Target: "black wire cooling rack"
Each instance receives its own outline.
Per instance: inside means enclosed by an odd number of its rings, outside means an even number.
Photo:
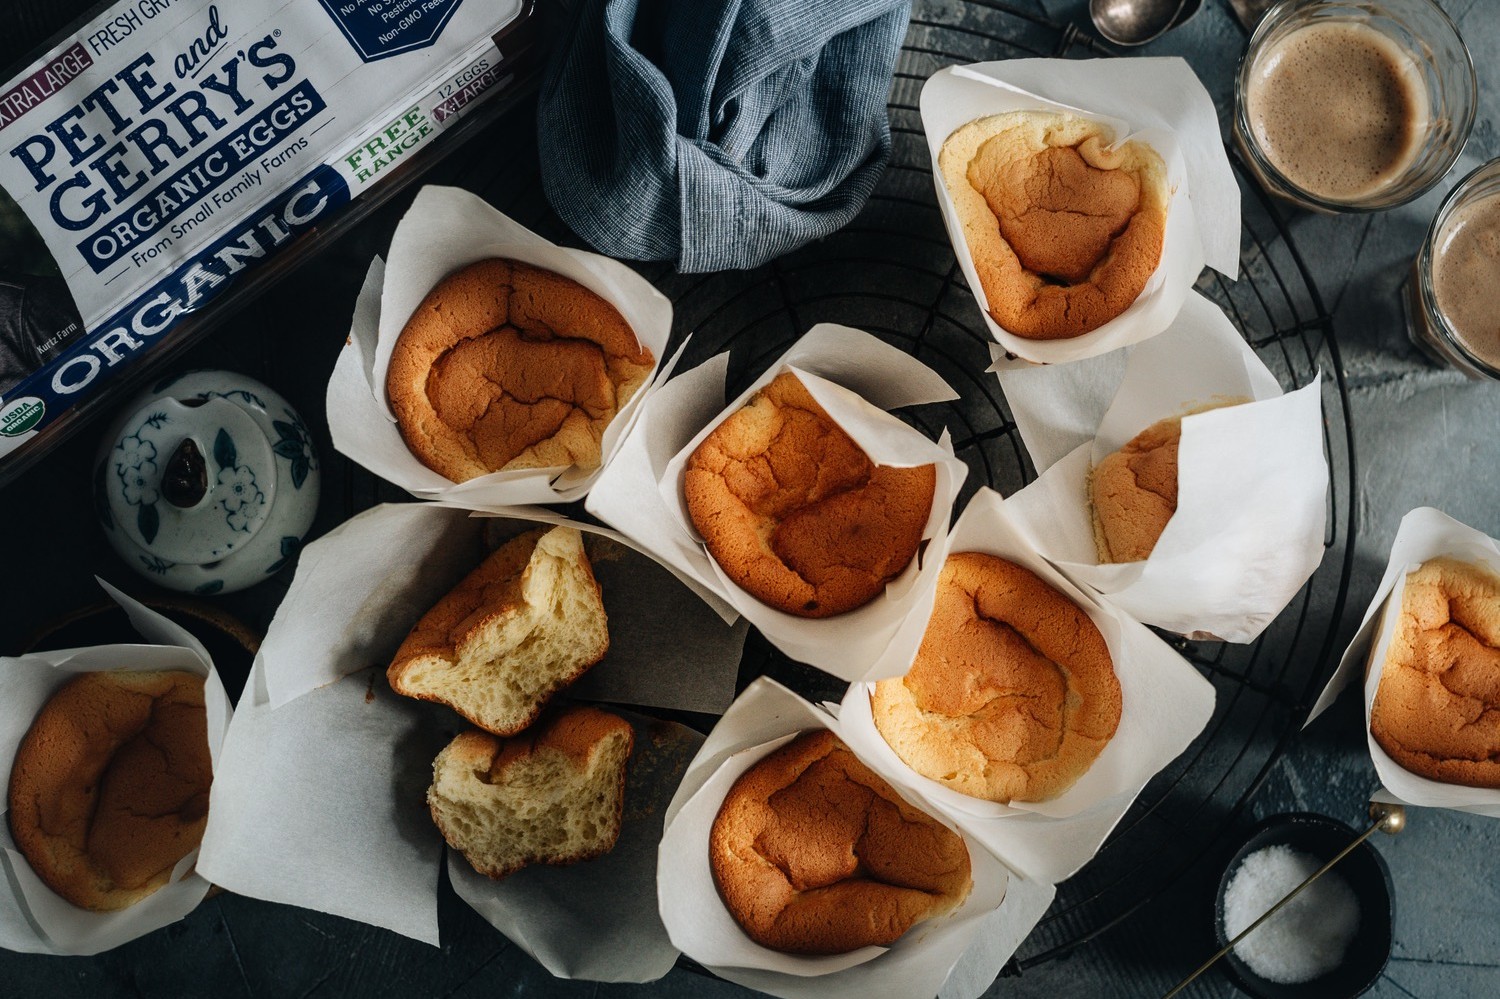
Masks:
[[[890,108],[894,146],[891,164],[864,212],[842,232],[754,271],[680,276],[660,264],[641,268],[675,303],[674,347],[690,332],[694,335],[684,366],[730,350],[730,392],[735,394],[810,326],[827,320],[859,327],[909,350],[944,376],[962,396],[958,401],[903,411],[902,415],[933,437],[946,427],[971,473],[959,508],[982,483],[1009,495],[1036,476],[995,377],[987,374],[989,334],[959,272],[937,206],[916,100],[926,77],[948,64],[1029,56],[1088,57],[1114,54],[1089,35],[1004,3],[919,0],[896,72]],[[1326,450],[1330,465],[1326,553],[1320,569],[1257,643],[1247,646],[1168,639],[1215,685],[1218,705],[1206,729],[1186,752],[1148,785],[1095,859],[1061,887],[1051,909],[1008,967],[1013,974],[1058,958],[1113,928],[1172,888],[1196,862],[1212,852],[1295,736],[1331,660],[1351,570],[1355,525],[1353,444],[1344,375],[1329,317],[1276,209],[1241,170],[1244,213],[1240,279],[1233,283],[1209,272],[1197,288],[1218,303],[1287,389],[1304,385],[1322,371]],[[328,291],[356,287],[370,256],[383,250],[400,207],[393,204],[349,236],[308,274],[289,281],[277,300],[307,313],[293,323],[267,305],[194,350],[189,362],[240,369],[281,387],[313,421],[327,462],[318,534],[373,503],[407,497],[332,452],[320,419],[323,384],[338,340],[321,334],[346,327],[349,301]],[[534,129],[525,111],[509,115],[430,173],[428,181],[465,186],[550,239],[579,245],[548,208],[541,193]],[[742,665],[742,681],[769,672],[812,699],[839,699],[843,685],[819,672],[790,662],[752,632]],[[28,487],[38,495],[72,496],[68,483],[85,480],[93,442],[79,437],[33,473]],[[225,604],[264,626],[288,581],[279,579]],[[449,905],[450,924],[464,946],[480,947],[489,931],[462,906]],[[59,556],[92,566],[99,560],[81,540]],[[419,945],[411,944],[410,960],[423,967]],[[89,519],[81,499],[76,522]]]
[[[930,74],[953,63],[1034,56],[1087,57],[1115,54],[1084,31],[999,2],[918,2],[897,68],[890,106],[894,150],[891,163],[865,210],[844,231],[753,271],[679,276],[666,266],[642,268],[675,304],[674,346],[691,331],[685,367],[730,350],[729,395],[735,395],[813,324],[829,320],[859,327],[910,351],[948,379],[962,399],[903,411],[904,417],[934,437],[946,426],[971,473],[959,506],[983,483],[1009,495],[1036,475],[989,363],[989,335],[954,258],[935,198],[929,156],[918,113],[918,94]],[[1330,469],[1325,560],[1309,582],[1262,637],[1250,646],[1167,638],[1216,686],[1217,708],[1205,731],[1182,756],[1148,785],[1095,859],[1059,889],[1055,903],[1008,968],[1012,974],[1062,956],[1117,925],[1161,894],[1217,845],[1298,731],[1329,664],[1352,563],[1354,458],[1347,392],[1330,318],[1277,210],[1237,163],[1245,206],[1240,278],[1234,283],[1207,271],[1197,289],[1219,304],[1286,389],[1304,386],[1322,371],[1326,450]],[[576,242],[547,211],[520,155],[505,169],[461,170],[455,179],[559,241]],[[839,699],[843,685],[822,673],[790,662],[752,631],[742,670],[742,682],[767,672],[814,699]]]

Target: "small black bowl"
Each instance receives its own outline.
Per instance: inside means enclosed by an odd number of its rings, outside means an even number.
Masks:
[[[1373,986],[1388,962],[1391,953],[1394,919],[1394,894],[1389,869],[1377,850],[1367,840],[1331,869],[1345,880],[1359,902],[1360,923],[1340,966],[1327,974],[1303,983],[1281,984],[1260,977],[1232,951],[1221,960],[1238,988],[1257,999],[1344,999],[1361,995]],[[1254,827],[1229,860],[1220,879],[1214,907],[1215,936],[1220,949],[1229,942],[1224,929],[1224,897],[1231,878],[1246,857],[1268,846],[1283,845],[1310,855],[1325,863],[1355,839],[1360,833],[1341,822],[1313,813],[1290,813],[1269,817]]]
[[[190,597],[146,595],[137,597],[142,603],[184,628],[204,645],[232,699],[237,700],[260,644],[260,635],[221,608]],[[126,644],[144,641],[131,623],[125,611],[115,603],[102,601],[79,609],[45,624],[22,643],[16,654],[43,649],[52,650],[111,644]],[[0,653],[11,654],[1,648]]]

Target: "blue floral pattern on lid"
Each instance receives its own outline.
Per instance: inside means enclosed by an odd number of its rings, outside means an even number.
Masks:
[[[216,502],[226,514],[226,523],[235,531],[250,533],[252,520],[259,514],[265,503],[265,495],[257,486],[254,470],[247,465],[238,464],[238,454],[231,436],[227,430],[221,428],[216,435],[213,452],[219,468],[213,494]]]
[[[159,471],[156,459],[159,453],[153,441],[141,438],[141,432],[148,428],[159,428],[171,421],[166,413],[153,413],[135,432],[121,439],[116,446],[114,472],[120,483],[120,489],[126,503],[137,508],[136,517],[137,528],[148,545],[154,540],[159,528],[159,515],[154,507],[160,495],[157,486]]]
[[[315,513],[319,488],[319,461],[305,422],[283,398],[257,381],[224,372],[195,372],[166,380],[126,409],[102,445],[95,480],[96,504],[105,533],[129,565],[159,584],[204,595],[237,590],[282,569],[295,555]]]
[[[234,530],[248,532],[249,517],[264,504],[264,494],[257,488],[254,472],[247,466],[222,467],[218,474],[215,494],[219,504],[227,514],[226,521]]]
[[[294,488],[301,489],[309,474],[318,470],[318,465],[310,435],[300,416],[288,407],[284,407],[287,420],[273,420],[273,426],[281,437],[273,446],[274,453],[291,460],[291,477]]]

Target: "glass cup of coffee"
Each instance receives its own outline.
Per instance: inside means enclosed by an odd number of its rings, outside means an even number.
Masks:
[[[1310,210],[1331,213],[1386,210],[1415,199],[1441,179],[1457,159],[1471,131],[1475,115],[1477,83],[1470,55],[1451,19],[1432,0],[1288,0],[1271,9],[1253,33],[1237,79],[1234,136],[1246,162],[1266,190]]]
[[[1451,365],[1474,379],[1500,379],[1500,312],[1494,308],[1496,286],[1500,286],[1500,159],[1495,159],[1471,172],[1446,196],[1435,217],[1402,291],[1408,333],[1413,343],[1439,363]]]

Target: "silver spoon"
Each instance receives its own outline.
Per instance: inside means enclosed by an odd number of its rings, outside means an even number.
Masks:
[[[1089,10],[1092,21],[1102,36],[1111,43],[1127,46],[1142,45],[1160,36],[1201,5],[1201,0],[1090,0]]]

